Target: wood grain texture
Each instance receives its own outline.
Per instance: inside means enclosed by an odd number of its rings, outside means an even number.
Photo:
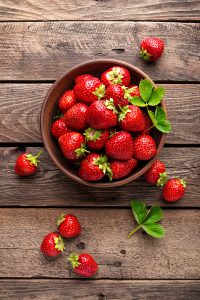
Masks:
[[[161,189],[157,187],[151,186],[145,182],[143,177],[136,181],[120,187],[108,189],[100,189],[84,186],[73,181],[60,172],[50,160],[46,152],[42,155],[40,167],[38,171],[33,177],[25,178],[20,178],[14,173],[13,168],[16,158],[20,154],[19,148],[0,148],[1,167],[0,168],[0,206],[9,206],[13,205],[20,206],[62,206],[66,207],[73,206],[122,206],[129,207],[131,198],[145,200],[147,205],[158,204],[163,206],[178,207],[200,207],[200,153],[199,148],[164,148],[159,158],[165,162],[169,176],[179,176],[185,178],[188,184],[184,198],[176,203],[170,204],[161,200]],[[31,153],[36,153],[40,150],[36,148],[30,148]]]
[[[56,219],[65,210],[59,209],[13,209],[2,208],[0,211],[0,273],[2,278],[7,277],[13,278],[17,277],[34,278],[42,277],[55,278],[78,278],[78,275],[74,274],[69,266],[66,268],[68,255],[72,252],[87,252],[93,255],[100,266],[95,278],[116,279],[199,279],[200,255],[199,249],[200,245],[200,240],[197,238],[200,233],[200,226],[199,222],[200,210],[165,210],[162,223],[166,231],[165,239],[154,239],[139,231],[131,238],[127,241],[127,235],[136,225],[133,219],[131,209],[68,209],[67,212],[74,214],[78,217],[82,226],[82,236],[72,239],[66,241],[66,250],[60,257],[53,261],[46,260],[40,253],[39,248],[44,235],[56,229],[55,225]]]
[[[200,24],[196,23],[150,22],[115,22],[107,21],[103,22],[97,21],[87,22],[89,21],[77,22],[70,21],[66,22],[4,22],[0,23],[0,42],[1,46],[0,57],[1,64],[0,73],[1,80],[54,80],[67,69],[83,61],[100,58],[109,58],[120,59],[129,62],[142,69],[155,80],[199,81],[200,66],[198,62],[199,56],[199,41],[198,36]],[[155,64],[146,64],[139,56],[139,45],[141,40],[145,37],[152,35],[164,38],[166,45],[166,49],[164,54],[160,60]]]
[[[69,280],[34,280],[28,279],[30,280],[0,280],[0,291],[3,296],[2,300],[33,300],[31,299],[40,300],[70,300],[74,299],[79,300],[137,300],[141,299],[144,300],[159,300],[162,298],[167,298],[171,300],[191,300],[198,299],[200,294],[199,280],[161,280],[163,281],[156,280],[152,281],[148,280],[124,280],[120,281],[110,280]]]
[[[69,20],[199,20],[200,6],[199,1],[195,0],[185,1],[187,0],[174,0],[170,1],[166,0],[162,1],[163,0],[143,0],[142,2],[138,0],[133,1],[129,0],[119,0],[121,1],[113,0],[108,1],[106,0],[87,0],[87,2],[78,0],[53,0],[47,3],[47,0],[27,0],[23,1],[9,0],[11,1],[0,0],[0,20]]]
[[[51,84],[0,84],[0,99],[1,103],[0,116],[0,142],[43,142],[40,133],[40,113],[43,100]],[[172,124],[172,131],[168,136],[167,143],[172,144],[199,144],[200,140],[200,128],[199,124],[200,114],[200,100],[199,96],[200,92],[200,85],[194,84],[163,84],[166,90],[165,100],[167,105],[169,118]]]

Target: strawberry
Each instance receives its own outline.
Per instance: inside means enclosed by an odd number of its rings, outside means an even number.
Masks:
[[[89,79],[93,77],[91,74],[84,74],[77,76],[75,79],[75,84],[79,83],[87,79]]]
[[[82,134],[81,133],[70,131],[72,132],[68,132],[60,137],[58,141],[61,149],[65,157],[70,160],[75,160],[80,157],[82,157],[85,153],[90,152],[86,150],[85,141],[85,140]]]
[[[18,156],[17,160],[16,161],[14,169],[16,174],[17,174],[20,176],[29,176],[35,173],[38,165],[39,160],[38,159],[41,154],[44,151],[40,150],[38,154],[35,156],[29,153],[29,154],[24,153]]]
[[[119,160],[128,160],[132,158],[133,154],[133,139],[130,133],[129,133],[125,131],[121,131],[116,133],[111,137],[110,137],[106,143],[105,148],[106,154],[110,157]]]
[[[97,130],[92,128],[88,128],[84,133],[84,134],[86,141],[87,145],[90,149],[94,149],[98,150],[103,148],[104,147],[106,142],[109,137],[109,130]]]
[[[76,99],[74,93],[74,91],[72,90],[68,90],[68,92],[67,90],[59,100],[58,103],[58,107],[61,112],[64,113],[76,103]]]
[[[113,179],[119,179],[125,177],[131,173],[137,166],[138,165],[138,161],[134,158],[132,158],[126,161],[120,161],[114,160],[110,163],[110,167],[113,175],[112,176]]]
[[[82,103],[77,103],[68,110],[64,115],[63,119],[66,125],[71,128],[75,130],[79,130],[82,131],[85,129],[86,125],[86,117],[88,109],[88,107],[86,104]]]
[[[149,134],[151,130],[151,129],[153,126],[153,124],[150,117],[149,116],[146,112],[143,112],[144,122],[144,130],[140,133],[143,134],[141,133],[145,133]]]
[[[108,99],[112,98],[114,102],[115,107],[119,107],[118,106],[122,107],[129,104],[129,102],[127,98],[125,98],[125,87],[118,84],[112,84],[114,85],[109,85],[106,90],[105,97],[107,99]]]
[[[108,100],[105,101],[101,100],[96,101],[90,105],[90,106],[87,113],[87,122],[92,128],[99,129],[107,129],[109,128],[117,125],[117,114],[116,116],[117,111],[115,107],[112,99]]]
[[[56,232],[52,232],[45,236],[42,242],[40,249],[42,253],[46,256],[55,257],[57,256],[64,251],[65,248],[63,240],[61,236]]]
[[[141,57],[143,57],[145,61],[150,62],[154,62],[159,58],[160,58],[164,50],[164,41],[159,38],[148,37],[141,42],[141,49],[140,53]]]
[[[130,92],[130,96],[132,97],[136,96],[140,97],[141,96],[139,91],[139,87],[136,85],[131,85],[129,88]]]
[[[152,165],[148,171],[144,174],[144,176],[147,182],[154,185],[163,186],[165,183],[167,179],[167,175],[165,171],[166,170],[165,167],[164,163],[158,160],[156,160]]]
[[[52,135],[57,139],[62,135],[69,131],[69,130],[63,119],[64,118],[61,118],[57,120],[52,124],[51,131]]]
[[[83,79],[85,80],[80,81],[76,84],[74,88],[74,92],[76,97],[79,101],[89,105],[95,101],[104,97],[105,91],[105,87],[98,78],[94,77],[91,77],[87,78]]]
[[[136,132],[143,131],[145,126],[143,113],[139,107],[134,105],[128,105],[121,108],[121,112],[119,115],[119,122],[121,129],[127,131]]]
[[[100,154],[94,153],[90,153],[92,154],[88,154],[84,160],[82,160],[80,166],[78,174],[83,180],[92,181],[98,181],[100,180],[106,175],[110,176],[111,174],[110,166],[108,162],[107,163],[107,159],[106,155],[102,156]]]
[[[130,76],[130,72],[125,68],[121,66],[115,66],[111,68],[102,73],[101,78],[102,83],[107,87],[108,86],[114,84],[118,84],[126,86],[126,87],[129,86],[131,78]]]
[[[65,215],[63,214],[58,218],[57,222],[58,230],[62,237],[66,238],[70,238],[75,237],[81,234],[81,227],[79,222],[76,216],[69,214]]]
[[[136,137],[133,142],[133,155],[136,159],[141,160],[148,160],[155,156],[157,152],[156,147],[155,141],[154,140],[150,135],[146,134],[143,134]]]
[[[82,276],[86,277],[90,277],[92,276],[96,273],[98,269],[98,265],[91,255],[90,255],[86,253],[76,254],[72,253],[69,257],[68,259],[70,262],[72,266],[75,273]]]
[[[174,178],[169,180],[168,181],[165,185],[163,189],[162,194],[163,199],[167,201],[168,202],[175,202],[181,199],[184,195],[185,191],[186,183],[184,180],[178,178]]]

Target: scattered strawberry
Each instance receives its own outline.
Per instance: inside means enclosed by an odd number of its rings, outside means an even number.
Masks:
[[[90,277],[94,275],[97,271],[98,269],[98,265],[91,255],[87,254],[88,253],[74,254],[74,253],[70,255],[68,259],[70,262],[72,266],[75,273],[82,276],[86,277]]]
[[[174,179],[169,179],[167,183],[165,185],[163,189],[162,194],[163,199],[167,201],[168,202],[175,202],[181,199],[184,195],[185,191],[186,183],[184,180],[177,178],[172,178]]]
[[[63,154],[66,158],[70,160],[74,160],[82,156],[89,151],[86,150],[85,141],[85,140],[82,134],[77,132],[67,132],[67,133],[61,136],[58,141]]]
[[[108,175],[111,179],[111,172],[109,162],[108,164],[106,155],[102,156],[100,154],[94,153],[90,153],[92,154],[88,154],[84,160],[82,160],[80,166],[78,174],[83,180],[90,181],[98,181],[102,179],[105,175]]]
[[[112,174],[112,179],[119,179],[125,177],[131,173],[137,166],[138,165],[138,161],[134,158],[132,158],[126,161],[120,161],[114,160],[110,163],[110,167],[113,175]]]
[[[65,248],[63,240],[61,236],[57,233],[56,232],[52,232],[45,236],[42,242],[40,249],[42,253],[46,256],[55,257],[62,253],[63,252]]]
[[[136,85],[131,85],[129,88],[130,92],[130,96],[132,97],[136,96],[140,97],[141,96],[139,91],[139,87]]]
[[[113,84],[118,84],[123,85],[127,87],[129,86],[131,78],[130,76],[130,72],[125,68],[121,66],[117,66],[110,68],[101,74],[101,79],[102,82],[106,87]]]
[[[35,156],[31,155],[33,154],[28,154],[24,153],[18,156],[17,160],[16,161],[14,169],[16,174],[17,174],[20,176],[29,176],[35,173],[38,165],[39,160],[38,159],[42,152],[42,150],[40,150],[38,154]]]
[[[91,77],[87,78],[83,79],[85,80],[80,81],[76,84],[74,88],[74,92],[76,97],[79,101],[89,105],[95,101],[104,97],[105,91],[105,87],[98,78],[94,77]]]
[[[133,142],[133,155],[136,159],[141,160],[148,160],[155,156],[157,152],[156,147],[155,141],[154,140],[150,135],[146,134],[143,134],[136,137]]]
[[[149,134],[151,130],[151,129],[153,126],[153,124],[150,117],[149,116],[146,112],[143,112],[144,122],[144,129],[141,133],[141,134],[144,133]]]
[[[114,85],[109,85],[106,90],[105,98],[108,99],[112,98],[114,102],[115,107],[122,107],[129,104],[129,102],[127,98],[125,98],[125,87],[118,84],[112,84]]]
[[[88,107],[86,104],[82,103],[77,103],[68,110],[64,115],[63,119],[66,125],[71,128],[75,130],[83,131],[86,127],[86,117],[88,109]]]
[[[145,61],[149,62],[155,62],[162,54],[164,50],[164,41],[159,38],[147,37],[149,38],[144,39],[141,43],[141,49],[140,54],[144,59]]]
[[[102,149],[105,145],[106,142],[109,137],[109,130],[97,130],[92,128],[88,128],[84,133],[85,138],[86,140],[87,146],[91,149],[97,150]]]
[[[117,111],[113,103],[113,102],[112,98],[110,101],[106,100],[107,101],[100,100],[93,102],[90,106],[87,113],[87,122],[92,128],[99,129],[107,129],[111,127],[113,127],[117,125],[117,114],[116,116]]]
[[[57,120],[53,123],[51,130],[52,135],[57,139],[62,135],[69,131],[69,130],[63,119],[64,118],[61,118]]]
[[[148,171],[144,174],[144,176],[147,182],[154,185],[162,186],[166,183],[167,177],[166,171],[164,163],[158,160],[156,160],[152,165]]]
[[[66,238],[70,238],[75,237],[81,234],[81,227],[79,222],[76,216],[69,214],[65,215],[63,214],[58,218],[57,222],[58,230],[62,237]]]
[[[132,158],[133,154],[133,139],[130,133],[129,133],[125,131],[121,131],[116,133],[111,137],[110,137],[106,143],[105,148],[106,154],[110,157],[119,160],[128,160]]]
[[[91,74],[84,74],[77,76],[75,79],[75,84],[79,83],[87,79],[89,79],[93,77]]]
[[[59,100],[58,103],[58,107],[61,112],[64,113],[76,103],[75,94],[74,96],[74,91],[72,90],[68,90],[68,92],[67,90]]]
[[[119,115],[119,122],[121,129],[126,131],[135,132],[143,131],[144,129],[144,118],[143,114],[141,110],[138,106],[132,105],[128,105],[121,108],[121,112]]]

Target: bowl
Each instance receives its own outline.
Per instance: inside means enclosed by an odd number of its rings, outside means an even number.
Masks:
[[[141,162],[133,174],[123,179],[111,182],[91,182],[85,181],[78,176],[77,171],[64,157],[59,147],[58,143],[51,134],[51,126],[53,121],[53,117],[56,113],[58,100],[66,90],[73,88],[75,77],[81,74],[88,73],[98,76],[104,71],[109,68],[117,65],[125,67],[130,71],[133,80],[130,82],[138,85],[141,79],[147,79],[151,81],[154,87],[156,87],[155,83],[142,71],[134,66],[123,61],[111,59],[98,59],[96,60],[88,61],[71,68],[67,71],[59,78],[54,83],[49,90],[44,100],[41,112],[41,131],[44,144],[48,153],[52,160],[63,173],[75,181],[88,186],[103,188],[107,188],[121,186],[135,180],[145,173],[151,166],[156,157],[146,162]],[[156,143],[157,149],[157,156],[161,151],[164,145],[166,135],[156,130],[153,130],[152,135]],[[163,100],[161,104],[166,112],[165,104]]]

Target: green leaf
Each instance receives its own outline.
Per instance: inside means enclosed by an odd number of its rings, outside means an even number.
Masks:
[[[146,102],[148,101],[151,95],[153,87],[152,83],[149,80],[145,79],[143,80],[141,80],[139,84],[139,88],[140,94],[143,100]]]
[[[143,101],[143,99],[142,98],[138,96],[135,96],[133,97],[128,101],[132,104],[140,107],[144,107],[148,105]]]
[[[156,127],[157,127],[158,130],[164,133],[169,133],[171,130],[171,125],[169,121],[168,120],[164,120],[164,121],[158,123]]]
[[[159,123],[165,120],[166,118],[166,114],[162,107],[161,106],[157,106],[159,107],[156,107],[155,114],[155,118],[157,122],[158,123]]]
[[[161,206],[152,206],[151,209],[150,209],[145,221],[144,225],[150,224],[160,221],[163,217],[163,212],[161,208],[159,207]]]
[[[151,236],[156,238],[160,238],[164,237],[165,233],[164,229],[162,225],[158,224],[154,223],[156,224],[151,224],[143,225],[142,227],[145,232]]]
[[[153,111],[149,110],[148,109],[148,113],[154,126],[158,125],[157,124],[155,117],[155,115]]]
[[[150,98],[148,102],[149,105],[154,106],[158,105],[161,101],[163,98],[165,94],[165,89],[163,87],[159,87],[155,89],[154,89],[151,94]]]
[[[147,214],[147,210],[145,204],[140,201],[136,200],[132,200],[131,203],[131,205],[132,211],[136,220],[138,224],[142,224],[143,220],[144,221]]]

